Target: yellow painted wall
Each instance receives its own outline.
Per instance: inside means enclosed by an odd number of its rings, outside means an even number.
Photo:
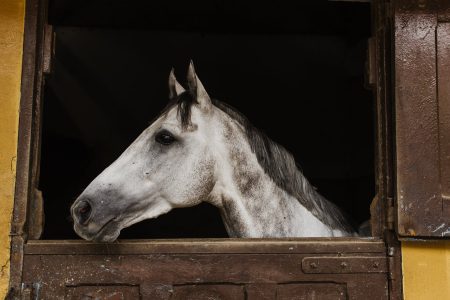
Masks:
[[[0,299],[4,299],[6,293],[8,288],[9,276],[9,265],[10,243],[9,235],[12,212],[15,180],[16,157],[17,147],[19,104],[20,98],[21,66],[22,60],[25,0],[0,0]]]
[[[405,300],[423,300],[427,299],[436,300],[443,300],[450,299],[450,241],[443,242],[402,242],[403,278],[403,291]]]

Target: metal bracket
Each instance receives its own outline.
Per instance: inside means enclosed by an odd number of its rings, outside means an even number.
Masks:
[[[395,247],[388,247],[388,264],[389,262],[388,268],[389,266],[388,278],[391,280],[395,280],[397,279],[395,275],[396,273],[396,251]]]
[[[345,257],[328,257],[322,256],[320,257],[305,257],[302,261],[302,270],[304,273],[321,274],[338,274],[361,273],[384,273],[388,272],[387,259],[386,257],[381,257],[377,256],[371,257],[361,257],[357,256]]]

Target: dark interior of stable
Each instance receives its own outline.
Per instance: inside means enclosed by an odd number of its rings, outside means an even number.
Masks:
[[[174,66],[179,80],[183,83],[189,60],[194,59],[197,72],[210,95],[236,107],[258,128],[293,153],[299,165],[308,179],[326,198],[340,206],[358,224],[370,218],[369,205],[375,193],[374,160],[374,103],[372,94],[364,85],[365,62],[367,43],[371,28],[370,4],[358,2],[312,1],[303,3],[291,1],[157,1],[55,1],[49,2],[49,21],[56,33],[55,57],[53,63],[53,72],[46,80],[44,92],[40,176],[40,188],[44,196],[45,223],[42,239],[69,239],[76,238],[69,215],[69,206],[89,183],[106,167],[115,160],[161,111],[168,100],[167,80],[170,69]],[[218,210],[211,205],[203,204],[196,207],[175,210],[156,219],[142,222],[122,231],[120,238],[146,238],[227,237]]]

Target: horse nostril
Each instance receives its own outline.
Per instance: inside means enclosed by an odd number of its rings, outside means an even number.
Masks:
[[[78,220],[80,224],[85,225],[89,219],[92,211],[91,205],[87,202],[86,201],[82,201],[78,206],[76,210],[77,210]]]

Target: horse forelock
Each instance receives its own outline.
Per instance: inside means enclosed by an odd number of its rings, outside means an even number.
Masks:
[[[212,99],[213,105],[225,113],[244,128],[245,137],[263,170],[274,182],[277,186],[296,198],[300,203],[322,222],[334,229],[344,230],[348,232],[354,232],[353,228],[343,213],[337,206],[320,195],[304,176],[297,166],[293,155],[282,146],[268,138],[264,133],[252,125],[248,119],[237,110],[231,106],[216,99]],[[198,103],[194,94],[190,91],[185,91],[176,97],[170,100],[162,114],[166,113],[176,105],[182,128],[187,128],[191,123],[191,109],[193,105]]]

